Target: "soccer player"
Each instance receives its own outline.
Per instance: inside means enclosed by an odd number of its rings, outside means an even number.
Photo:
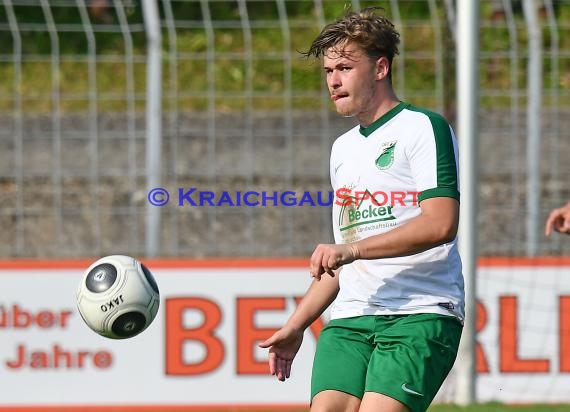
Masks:
[[[332,219],[336,244],[318,244],[310,259],[310,274],[314,279],[299,305],[284,326],[259,346],[269,349],[269,370],[280,382],[290,377],[292,362],[301,345],[305,329],[331,305],[330,320],[319,336],[313,366],[311,385],[311,412],[348,411],[374,412],[426,411],[455,362],[464,318],[464,285],[456,238],[459,217],[458,158],[454,132],[442,116],[399,100],[392,87],[391,74],[393,57],[398,54],[399,34],[379,8],[368,8],[358,12],[350,11],[337,21],[326,26],[313,42],[305,55],[321,58],[331,98],[339,115],[356,117],[358,124],[335,141],[330,155],[330,178],[336,197]]]
[[[570,201],[567,204],[561,207],[553,209],[549,215],[546,222],[545,228],[545,232],[546,236],[550,236],[553,230],[557,231],[557,232],[566,234],[570,234]]]

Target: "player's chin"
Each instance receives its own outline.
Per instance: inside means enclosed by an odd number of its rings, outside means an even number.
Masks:
[[[346,105],[340,104],[336,104],[336,110],[339,115],[343,117],[352,117],[356,115],[356,111],[350,107]]]

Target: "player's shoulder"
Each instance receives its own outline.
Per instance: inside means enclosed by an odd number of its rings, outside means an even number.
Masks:
[[[433,136],[437,140],[443,139],[447,142],[450,137],[453,138],[454,134],[452,127],[445,117],[440,113],[424,108],[412,105],[408,105],[407,110],[408,117],[406,123],[414,128],[415,134],[418,138],[427,135]]]
[[[408,104],[405,108],[408,114],[412,116],[416,116],[422,118],[422,117],[434,124],[443,125],[441,124],[449,125],[449,123],[445,117],[441,113],[425,108],[413,105],[414,104]]]

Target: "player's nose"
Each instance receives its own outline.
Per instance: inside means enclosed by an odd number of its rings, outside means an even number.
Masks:
[[[338,72],[339,71],[333,70],[329,75],[327,79],[328,83],[329,86],[332,90],[337,89],[342,85],[341,78]]]

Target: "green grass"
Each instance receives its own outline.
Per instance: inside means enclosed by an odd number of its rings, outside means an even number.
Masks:
[[[176,30],[176,78],[172,80],[168,33],[163,31],[163,109],[170,109],[169,91],[173,84],[180,98],[175,102],[177,110],[206,110],[209,106],[208,96],[216,95],[215,107],[219,110],[243,110],[245,105],[252,105],[254,109],[284,109],[288,90],[297,93],[295,107],[299,109],[313,107],[323,84],[320,65],[308,62],[297,52],[308,49],[310,41],[319,32],[317,11],[310,6],[311,2],[287,2],[288,36],[284,35],[275,2],[255,2],[249,13],[252,24],[250,38],[240,25],[240,15],[231,2],[211,2],[211,17],[220,25],[212,30],[212,38],[200,24],[202,12],[190,3],[174,3],[176,20],[194,24]],[[13,39],[8,31],[0,31],[0,110],[10,112],[19,93],[23,101],[23,110],[27,112],[48,112],[53,109],[52,92],[55,82],[60,81],[61,100],[58,108],[64,112],[85,111],[89,106],[89,68],[87,60],[87,42],[84,34],[60,35],[59,77],[54,76],[52,69],[50,38],[47,32],[22,31],[23,59],[20,80],[17,75],[17,68],[11,60],[13,53]],[[414,1],[399,1],[400,13],[404,25],[398,29],[402,32],[404,56],[397,57],[395,65],[405,64],[405,90],[398,90],[403,96],[420,96],[423,106],[434,107],[436,99],[437,66],[436,45],[441,38],[445,50],[451,46],[450,34],[443,27],[440,33],[432,24],[428,2]],[[133,50],[135,61],[131,67],[122,58],[126,46],[122,34],[100,30],[95,32],[97,47],[96,85],[99,111],[120,111],[128,108],[127,93],[128,79],[132,79],[132,87],[137,97],[134,105],[137,110],[145,109],[146,69],[144,58],[147,49],[143,32],[133,32]],[[511,76],[510,50],[512,46],[509,31],[504,21],[490,22],[490,2],[483,2],[481,8],[482,23],[480,33],[480,89],[499,92],[500,96],[482,98],[481,104],[487,107],[508,107],[511,103],[511,88],[515,83]],[[567,104],[570,97],[570,26],[570,7],[558,7],[559,42],[558,77],[551,77],[552,64],[549,54],[552,34],[548,26],[543,28],[544,58],[544,88],[558,87],[562,104]],[[519,52],[517,64],[518,76],[516,85],[521,92],[525,92],[527,79],[525,54],[528,40],[523,15],[517,12],[516,42]],[[59,24],[79,25],[79,15],[73,7],[54,7],[54,18]],[[341,14],[346,0],[327,0],[322,20],[329,22]],[[17,8],[19,19],[31,23],[43,22],[41,9],[37,7]],[[128,10],[128,22],[142,25],[142,12],[140,6]],[[446,66],[442,87],[454,87],[454,68]],[[0,24],[7,24],[8,18],[4,9],[0,8]],[[378,5],[377,1],[361,1],[361,6]],[[212,49],[215,53],[214,65],[210,66],[209,53]],[[383,2],[388,16],[393,13],[388,2]],[[441,6],[438,11],[440,22],[446,22]],[[453,58],[452,51],[442,58],[446,61]]]

